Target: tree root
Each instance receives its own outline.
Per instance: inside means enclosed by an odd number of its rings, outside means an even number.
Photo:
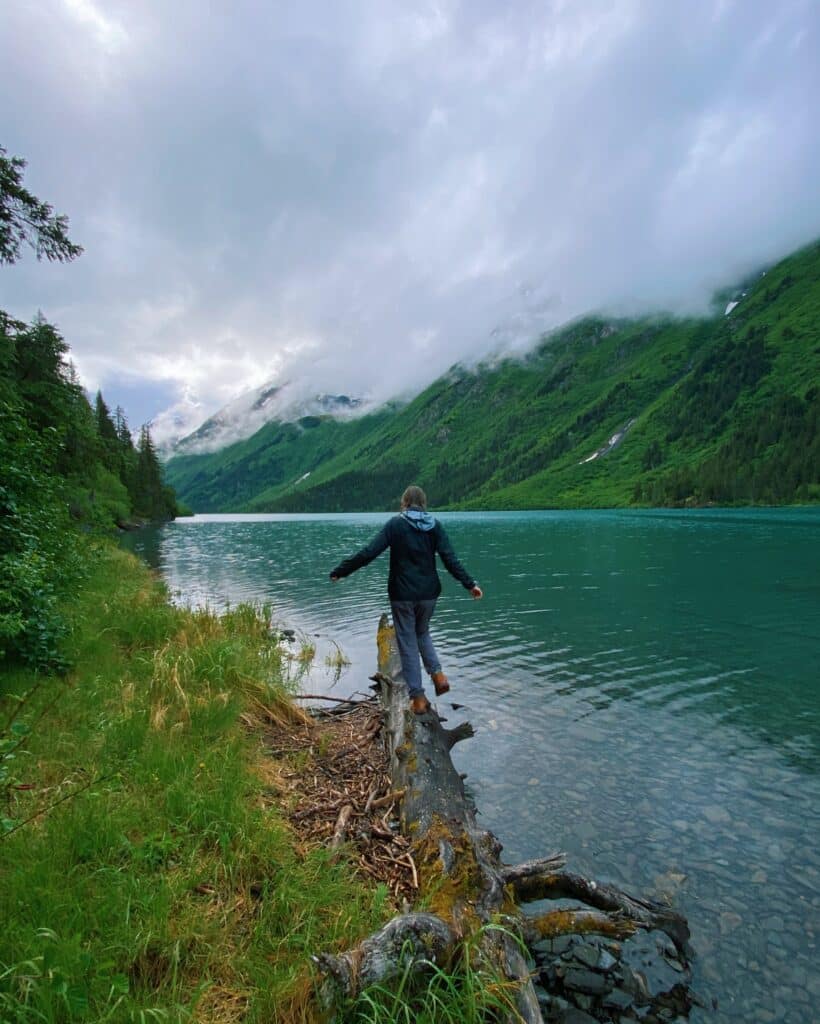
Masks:
[[[322,1002],[330,1006],[339,995],[349,998],[371,985],[385,982],[407,971],[413,972],[427,970],[433,965],[447,963],[455,950],[457,939],[455,931],[438,916],[426,913],[412,913],[396,916],[381,929],[350,950],[338,955],[322,954],[311,958],[325,979]]]
[[[528,902],[543,899],[554,899],[565,898],[576,899],[599,910],[617,914],[643,928],[660,930],[669,936],[679,953],[686,959],[691,958],[690,933],[686,920],[666,905],[654,901],[638,899],[610,885],[597,882],[569,872],[549,872],[520,876],[513,881],[513,888],[517,901]]]

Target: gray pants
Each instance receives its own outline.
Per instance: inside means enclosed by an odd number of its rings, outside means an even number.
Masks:
[[[398,648],[404,676],[410,697],[422,695],[424,691],[421,676],[419,655],[425,668],[430,675],[442,669],[429,632],[429,624],[435,608],[436,599],[419,601],[392,601],[391,607]]]

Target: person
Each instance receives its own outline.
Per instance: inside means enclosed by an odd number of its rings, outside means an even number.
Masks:
[[[439,696],[449,691],[449,682],[443,671],[429,632],[429,626],[441,588],[435,557],[437,553],[451,575],[470,591],[474,599],[483,598],[483,591],[458,560],[443,526],[427,509],[426,495],[419,486],[408,486],[402,497],[400,514],[390,519],[369,544],[342,562],[329,573],[331,581],[336,582],[368,564],[390,547],[388,590],[399,653],[412,709],[418,715],[430,707],[422,682],[420,657]]]

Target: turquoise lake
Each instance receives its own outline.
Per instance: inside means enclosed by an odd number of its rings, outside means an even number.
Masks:
[[[560,512],[441,514],[461,561],[486,590],[478,603],[441,569],[443,589],[432,630],[460,712],[438,703],[452,724],[467,717],[478,735],[454,750],[454,762],[467,776],[484,824],[499,836],[509,862],[564,849],[574,870],[624,886],[637,895],[667,893],[689,919],[696,951],[695,986],[709,1008],[695,1011],[692,1020],[808,1022],[820,1018],[820,956],[817,949],[820,909],[820,509]],[[387,514],[336,515],[200,516],[130,535],[126,543],[161,570],[177,600],[218,607],[247,600],[272,602],[276,619],[318,646],[314,669],[303,682],[304,690],[342,696],[365,691],[376,661],[375,634],[379,614],[386,609],[387,555],[335,586],[328,581],[329,569],[371,539]],[[350,663],[339,675],[324,663],[339,645]]]

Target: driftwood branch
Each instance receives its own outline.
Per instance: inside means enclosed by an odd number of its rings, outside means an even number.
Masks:
[[[388,806],[395,802],[399,801],[404,795],[405,791],[400,789],[399,791],[391,792],[379,798],[373,800],[371,806],[373,809],[377,809]]]
[[[341,698],[329,695],[310,694],[306,693],[294,694],[292,699],[299,700],[321,700],[343,704],[354,704],[365,703],[369,698],[354,699],[352,698]]]
[[[354,811],[353,804],[347,803],[341,808],[335,825],[334,832],[330,845],[332,850],[337,850],[344,841],[349,824]]]
[[[527,879],[534,875],[539,875],[560,870],[566,864],[566,855],[562,853],[557,853],[548,857],[520,863],[516,865],[504,866],[499,870],[504,883],[516,885],[522,880]]]

